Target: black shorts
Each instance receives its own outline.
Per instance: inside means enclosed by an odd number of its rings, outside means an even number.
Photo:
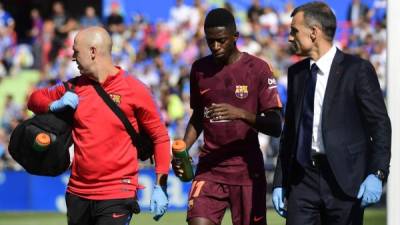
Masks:
[[[66,195],[67,215],[68,225],[125,225],[129,224],[133,213],[137,214],[137,213],[141,212],[136,198],[117,199],[107,200],[91,200],[83,198],[67,192]]]

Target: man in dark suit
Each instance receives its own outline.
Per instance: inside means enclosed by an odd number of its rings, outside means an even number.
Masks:
[[[291,66],[288,71],[288,94],[285,123],[274,180],[273,203],[276,210],[280,215],[287,217],[287,225],[309,225],[314,224],[331,225],[362,225],[364,207],[379,201],[382,193],[382,185],[389,172],[391,136],[391,127],[375,70],[369,61],[340,52],[332,43],[336,28],[336,18],[329,6],[320,2],[311,2],[296,8],[293,12],[289,41],[296,55],[308,57]]]

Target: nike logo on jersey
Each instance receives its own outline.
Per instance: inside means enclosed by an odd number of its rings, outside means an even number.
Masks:
[[[260,216],[260,217],[255,216],[254,218],[254,222],[257,222],[264,218],[264,216]]]
[[[119,218],[125,216],[125,214],[121,214],[113,213],[112,216],[112,218]]]
[[[209,91],[210,91],[210,88],[208,88],[204,90],[200,90],[200,94],[203,95]]]

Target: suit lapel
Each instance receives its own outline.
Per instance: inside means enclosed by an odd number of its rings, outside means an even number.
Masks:
[[[294,96],[296,100],[295,107],[296,111],[295,115],[296,117],[295,119],[296,123],[295,128],[296,126],[296,130],[298,130],[298,128],[302,111],[302,108],[305,91],[305,87],[310,68],[310,60],[305,60],[302,69],[299,73],[295,75],[295,83],[297,84],[293,85],[298,87],[298,89],[296,93],[294,93],[298,96]]]
[[[335,94],[336,89],[337,91],[337,86],[341,77],[343,73],[344,68],[342,64],[343,58],[344,58],[344,54],[339,50],[337,50],[333,61],[331,67],[324,97],[323,103],[322,120],[324,120],[324,118],[329,111],[330,111],[330,107],[332,106],[332,99],[333,101]]]

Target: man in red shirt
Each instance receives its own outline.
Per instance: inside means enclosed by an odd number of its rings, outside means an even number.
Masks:
[[[262,153],[259,146],[258,137],[258,131],[273,136],[279,136],[281,131],[281,119],[280,114],[281,104],[277,89],[276,83],[270,68],[266,62],[245,52],[240,52],[236,46],[238,35],[233,15],[225,9],[220,8],[210,11],[205,20],[204,28],[207,42],[212,54],[196,61],[192,66],[190,77],[191,81],[190,85],[191,89],[190,103],[193,110],[184,138],[186,145],[190,148],[202,131],[204,135],[204,145],[201,151],[196,173],[189,196],[187,220],[190,225],[211,225],[220,224],[226,208],[230,207],[233,225],[266,224],[266,180]],[[174,169],[179,177],[182,171],[174,164]]]
[[[118,225],[128,224],[137,205],[136,194],[138,187],[138,164],[136,148],[132,143],[131,139],[122,122],[105,103],[95,90],[93,84],[99,83],[123,111],[134,128],[138,131],[138,123],[154,142],[154,148],[156,181],[151,200],[151,210],[155,214],[154,219],[158,220],[167,210],[168,198],[166,191],[166,183],[170,160],[170,143],[166,127],[161,119],[156,105],[147,87],[118,67],[113,65],[111,55],[112,41],[107,31],[99,27],[90,27],[79,32],[75,38],[73,48],[73,60],[76,61],[81,75],[69,82],[75,84],[75,93],[65,90],[64,85],[58,85],[48,88],[35,91],[30,97],[27,107],[35,113],[44,113],[48,111],[58,112],[63,110],[68,106],[75,109],[73,124],[74,156],[71,174],[67,189],[66,197],[68,225],[91,224],[95,225],[112,224]]]

